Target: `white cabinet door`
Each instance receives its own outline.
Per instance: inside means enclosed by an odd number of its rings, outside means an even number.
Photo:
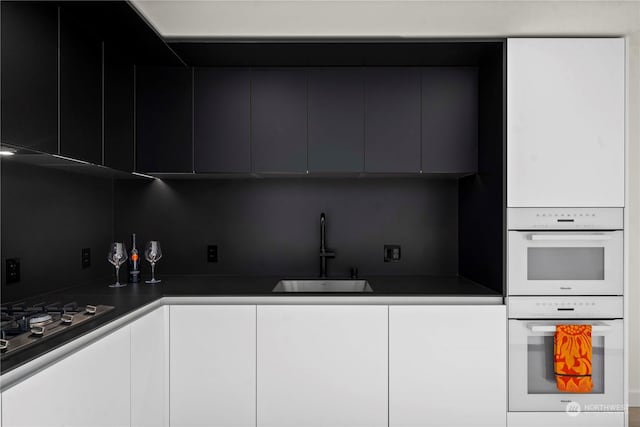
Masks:
[[[54,427],[60,426],[71,427],[130,426],[130,327],[124,327],[51,366],[2,393],[3,426]]]
[[[388,306],[309,306],[300,305],[296,306],[258,306],[258,389],[257,402],[258,408],[257,427],[305,427],[320,426],[343,427],[364,427],[387,426],[388,366]]]
[[[168,425],[168,349],[168,307],[160,307],[131,324],[131,427],[159,427]]]
[[[507,193],[508,207],[622,207],[624,202],[625,53],[624,38],[562,38],[522,39],[507,40]]]
[[[506,316],[505,306],[389,306],[389,427],[476,427],[505,427],[507,407]]]
[[[222,306],[201,306],[170,306],[170,425],[177,427],[188,427],[192,426],[215,427],[255,426],[256,384],[256,307],[236,305]]]

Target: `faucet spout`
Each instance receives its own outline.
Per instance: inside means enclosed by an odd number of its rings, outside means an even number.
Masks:
[[[323,278],[327,277],[327,258],[331,258],[335,257],[335,252],[329,251],[326,248],[326,220],[325,213],[321,213],[320,218],[320,277]]]
[[[325,252],[325,240],[326,236],[325,219],[325,213],[321,213],[320,218],[320,234],[321,232],[320,239],[320,248],[321,252]]]

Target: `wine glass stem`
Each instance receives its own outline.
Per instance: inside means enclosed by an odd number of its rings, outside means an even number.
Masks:
[[[152,281],[155,281],[155,263],[151,263],[152,273]]]
[[[116,274],[116,284],[119,284],[119,272],[120,266],[115,266]]]

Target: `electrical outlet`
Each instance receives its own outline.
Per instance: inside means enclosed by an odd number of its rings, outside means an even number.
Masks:
[[[218,261],[218,249],[217,245],[208,245],[207,248],[207,262],[212,263],[217,263]]]
[[[81,264],[83,269],[89,268],[91,265],[91,253],[90,248],[83,248],[82,251],[82,264]]]
[[[384,262],[398,262],[401,258],[401,246],[399,245],[384,245]]]
[[[16,283],[20,281],[20,258],[13,258],[11,259],[6,259],[6,283],[9,284]]]

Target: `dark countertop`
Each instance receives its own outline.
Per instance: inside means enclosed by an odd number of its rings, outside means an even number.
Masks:
[[[162,283],[156,285],[138,284],[120,288],[108,288],[109,279],[66,289],[39,296],[25,300],[29,304],[45,301],[52,302],[59,301],[63,303],[74,301],[81,305],[90,304],[112,305],[116,308],[95,319],[77,326],[70,330],[45,339],[37,344],[0,358],[0,375],[10,371],[97,328],[136,310],[163,297],[215,297],[219,296],[252,297],[299,297],[320,296],[415,297],[499,297],[503,295],[486,287],[461,277],[403,276],[375,277],[364,277],[371,285],[373,292],[365,293],[272,293],[272,289],[282,277],[199,276],[162,275]]]

